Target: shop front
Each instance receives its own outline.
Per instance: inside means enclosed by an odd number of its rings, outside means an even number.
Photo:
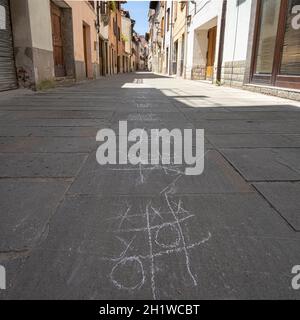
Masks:
[[[13,46],[12,31],[11,26],[10,11],[9,0],[0,0],[0,91],[3,91],[17,88],[17,83],[15,65]]]
[[[296,89],[300,89],[300,0],[258,0],[256,10],[256,17],[254,33],[254,38],[251,67],[250,78],[251,83],[284,88]]]

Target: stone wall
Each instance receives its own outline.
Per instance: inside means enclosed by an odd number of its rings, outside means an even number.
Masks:
[[[205,80],[206,78],[206,66],[196,66],[192,68],[191,73],[191,79],[194,80]]]
[[[15,59],[18,83],[20,87],[30,88],[35,89],[42,81],[53,81],[54,77],[54,65],[53,56],[52,37],[50,11],[50,7],[49,0],[38,1],[36,0],[25,0],[21,1],[17,0],[10,0],[11,10],[11,14],[14,45]],[[43,24],[39,23],[43,20]]]
[[[226,85],[232,86],[235,87],[242,87],[244,82],[245,73],[246,67],[246,61],[236,61],[232,62],[224,62],[222,68],[221,82]]]
[[[278,96],[278,97],[300,101],[300,90],[293,89],[283,88],[268,86],[252,84],[244,84],[243,89],[250,90],[248,91],[256,92],[268,95]]]
[[[247,71],[248,69],[246,66],[246,61],[238,61],[234,62],[224,62],[222,69],[222,84],[247,90],[264,94],[271,95],[294,100],[300,101],[300,90],[284,88],[281,88],[270,86],[253,84],[249,83],[249,76]]]

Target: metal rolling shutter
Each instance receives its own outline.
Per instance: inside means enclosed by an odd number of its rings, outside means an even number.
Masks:
[[[12,34],[10,17],[9,6],[9,0],[0,0],[0,91],[2,91],[16,88],[17,86],[14,59],[13,49]]]

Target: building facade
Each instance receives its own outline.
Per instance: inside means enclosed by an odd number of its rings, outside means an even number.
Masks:
[[[223,56],[222,69],[222,82],[228,85],[242,87],[251,90],[269,94],[275,94],[279,96],[295,99],[299,99],[300,93],[300,0],[238,0],[235,5],[229,1],[227,1]]]
[[[118,64],[118,57],[120,49],[121,43],[121,35],[119,31],[120,29],[120,19],[118,18],[120,15],[120,7],[119,3],[115,2],[109,2],[109,12],[110,16],[109,29],[109,33],[108,37],[109,41],[109,74],[114,74],[118,73],[120,67]]]
[[[75,75],[77,80],[92,79],[98,78],[100,73],[99,66],[99,55],[98,46],[99,40],[95,23],[97,18],[96,7],[96,1],[89,1],[85,2],[79,1],[65,1],[71,10],[73,19],[72,33],[73,33],[74,58],[75,62]],[[67,36],[62,40],[62,44],[68,47],[67,41]],[[55,26],[52,24],[52,30],[55,30]],[[59,7],[62,12],[64,7]],[[57,8],[59,3],[56,3]],[[54,65],[57,65],[56,60]],[[61,32],[64,32],[62,28]],[[67,47],[65,51],[67,51]]]
[[[183,76],[184,71],[185,49],[186,45],[187,27],[187,9],[188,7],[186,2],[174,1],[173,4],[174,26],[173,29],[173,63],[172,68],[173,66],[172,74],[179,76]]]
[[[149,25],[148,42],[148,57],[147,61],[149,70],[155,72],[162,73],[164,68],[163,69],[164,61],[164,50],[165,50],[164,46],[165,24],[165,2],[161,1],[151,1],[149,13],[148,18]]]
[[[95,1],[61,1],[39,0],[26,0],[22,1],[14,0],[8,2],[11,13],[11,23],[13,36],[14,62],[16,69],[17,84],[21,87],[36,88],[43,87],[43,84],[47,82],[63,81],[67,79],[79,80],[96,78],[100,75],[98,50],[99,41],[95,23],[97,16],[97,7]]]
[[[218,0],[209,1],[203,0],[201,1],[195,1],[195,3],[188,2],[188,14],[190,18],[190,22],[188,25],[188,39],[186,69],[186,78],[196,80],[208,80],[212,81],[215,79],[216,69],[215,69],[218,56],[217,43],[219,43],[220,35],[220,30],[222,7],[222,1]]]
[[[139,38],[137,33],[133,30],[132,39],[132,49],[131,70],[134,71],[138,71],[139,69],[140,60],[139,49]]]
[[[130,71],[132,48],[132,21],[128,12],[126,14],[122,9],[123,1],[115,1],[31,0],[0,0],[0,91],[22,87],[36,89],[42,89],[64,83],[98,78],[103,76]]]
[[[139,37],[139,65],[138,69],[142,71],[147,71],[148,69],[148,43],[145,37],[141,35]]]
[[[173,45],[172,47],[173,41],[172,42],[173,36],[173,9],[174,7],[172,1],[165,1],[165,15],[164,36],[164,50],[163,69],[164,73],[171,75],[172,73],[173,50]]]
[[[97,12],[97,26],[99,37],[99,64],[100,74],[101,76],[105,76],[109,74],[109,43],[108,39],[109,35],[109,3],[106,1],[97,2],[98,9]]]
[[[132,25],[133,23],[130,17],[130,15],[128,11],[122,11],[122,17],[121,15],[122,21],[122,32],[121,36],[123,43],[124,47],[123,58],[123,66],[124,72],[130,72],[131,68],[132,48],[132,31],[133,29]]]
[[[161,70],[165,74],[180,76],[187,79],[208,81],[220,85],[227,85],[279,96],[300,100],[300,0],[201,0],[197,1],[164,1],[162,5],[150,3],[149,10],[150,57],[149,61],[152,70]],[[164,67],[159,69],[159,63],[155,56],[155,37],[150,35],[155,29],[153,25],[161,6],[165,6],[164,19],[163,55]]]

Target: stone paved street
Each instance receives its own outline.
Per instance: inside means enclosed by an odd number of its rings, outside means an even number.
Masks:
[[[300,292],[292,289],[292,267],[300,263],[300,104],[294,101],[193,81],[164,77],[149,73],[131,73],[36,93],[13,91],[0,94],[0,264],[6,267],[8,289],[0,291],[0,299],[265,299],[300,299]],[[128,128],[205,129],[205,170],[201,176],[185,176],[177,166],[98,165],[95,152],[100,143],[96,141],[96,132],[104,127],[117,130],[119,120],[128,120]]]

